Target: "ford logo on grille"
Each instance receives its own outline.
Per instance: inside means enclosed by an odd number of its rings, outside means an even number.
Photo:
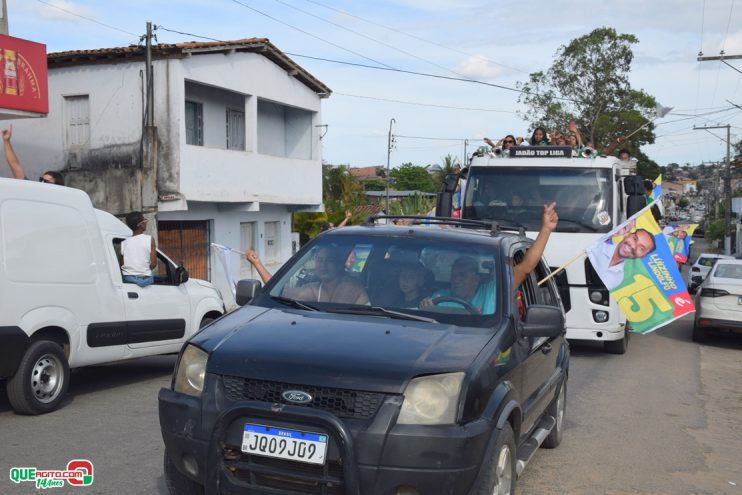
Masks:
[[[283,399],[289,402],[300,404],[305,404],[309,403],[314,399],[311,395],[305,392],[297,390],[287,390],[282,393]]]

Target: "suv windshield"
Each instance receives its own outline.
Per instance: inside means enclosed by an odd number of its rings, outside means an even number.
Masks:
[[[494,219],[521,226],[530,231],[537,231],[540,227],[544,204],[555,201],[559,212],[559,224],[556,231],[569,232],[607,233],[612,229],[612,184],[610,180],[610,169],[537,167],[499,167],[474,167],[470,170],[466,186],[464,217],[471,219]]]
[[[499,300],[497,286],[499,272],[495,249],[491,243],[449,242],[420,238],[400,229],[400,236],[386,236],[324,235],[314,241],[309,249],[304,250],[272,279],[256,304],[274,306],[290,306],[303,309],[355,314],[367,314],[393,318],[443,322],[466,326],[494,326],[498,318]]]

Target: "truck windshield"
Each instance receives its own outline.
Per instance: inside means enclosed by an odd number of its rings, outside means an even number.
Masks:
[[[543,204],[555,201],[559,215],[558,231],[573,232],[605,233],[611,230],[613,223],[611,170],[590,168],[520,167],[499,167],[471,167],[467,180],[463,216],[470,219],[490,219],[525,227],[526,230],[535,231],[540,228]]]

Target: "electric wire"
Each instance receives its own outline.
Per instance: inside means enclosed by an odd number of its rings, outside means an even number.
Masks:
[[[161,25],[154,25],[153,28],[155,30],[161,30],[165,31],[179,34],[196,38],[203,39],[216,42],[225,42],[225,41],[209,37],[198,35],[191,33],[175,30],[170,29],[165,27]]]
[[[492,109],[488,108],[462,107],[429,103],[415,102],[394,99],[361,95],[351,94],[334,91],[332,96],[340,96],[379,101],[426,107],[448,109],[471,111],[502,113],[507,113],[516,114],[516,111]]]
[[[333,22],[322,17],[290,4],[282,0],[272,0],[278,3],[336,27],[383,46],[397,51],[416,59],[461,77],[465,77],[464,75],[457,72],[435,62],[419,56],[388,43],[386,43],[337,23]]]
[[[315,0],[304,0],[308,2],[330,10],[359,20],[367,23],[396,33],[405,36],[454,52],[472,57],[476,57],[496,65],[518,72],[525,74],[529,74],[528,72],[518,68],[495,61],[481,55],[474,54],[455,48],[450,47],[431,40],[426,39],[398,29],[393,28],[378,22],[372,21],[363,17],[353,14],[345,10],[335,8]]]
[[[74,12],[64,8],[57,5],[52,4],[44,0],[36,0],[38,2],[66,13],[73,16],[84,19],[102,26],[113,30],[117,31],[139,38],[140,35],[102,22],[90,17],[85,16]]]
[[[246,4],[238,0],[232,0],[232,2],[259,14],[276,22],[291,28],[313,38],[350,53],[390,69],[394,69],[393,67],[349,49],[338,44],[315,35],[307,31],[292,25],[253,7]]]

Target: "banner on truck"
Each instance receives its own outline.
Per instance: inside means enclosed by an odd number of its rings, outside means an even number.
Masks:
[[[630,322],[632,331],[639,333],[647,333],[657,329],[684,315],[696,311],[689,295],[665,236],[653,217],[650,205],[587,248],[587,254],[595,270]]]

